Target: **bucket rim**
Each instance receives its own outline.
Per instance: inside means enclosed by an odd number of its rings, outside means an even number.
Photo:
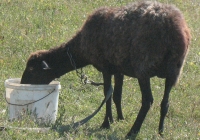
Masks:
[[[61,89],[61,87],[60,82],[55,80],[50,83],[51,84],[44,85],[40,85],[24,84],[20,84],[21,78],[9,78],[11,79],[6,79],[5,82],[5,87],[8,88],[15,89],[30,90],[37,90],[52,89],[54,88]]]

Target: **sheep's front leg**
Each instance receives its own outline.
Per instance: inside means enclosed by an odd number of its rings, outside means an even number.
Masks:
[[[106,103],[106,112],[105,116],[104,121],[101,126],[101,128],[110,128],[110,125],[109,120],[112,124],[113,122],[113,120],[111,106],[111,96]],[[104,87],[104,96],[106,96],[108,91],[109,91],[111,84],[111,77],[112,75],[105,73],[103,73]]]
[[[117,110],[118,120],[122,120],[124,119],[121,106],[122,91],[123,81],[124,75],[120,74],[122,73],[118,73],[114,75],[115,85],[114,85],[113,100],[114,102]]]
[[[128,138],[132,136],[134,136],[130,139],[134,139],[135,136],[136,138],[138,131],[139,133],[142,124],[145,118],[147,113],[151,106],[153,102],[153,98],[150,85],[150,78],[145,78],[141,79],[138,79],[139,85],[140,85],[140,89],[142,94],[142,105],[138,115],[135,122],[134,123],[134,124],[129,132],[126,137]]]

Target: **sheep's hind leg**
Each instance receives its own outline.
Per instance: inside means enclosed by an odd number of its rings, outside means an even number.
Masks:
[[[147,113],[151,106],[153,102],[153,98],[150,85],[150,78],[144,78],[142,79],[143,78],[139,79],[138,80],[140,87],[140,88],[142,95],[142,105],[138,115],[135,122],[134,123],[134,124],[129,132],[126,137],[127,138],[135,139],[135,138],[140,130],[142,124],[145,118]]]
[[[117,110],[118,120],[124,120],[124,119],[121,106],[122,91],[123,81],[124,75],[120,74],[122,73],[118,73],[114,75],[115,82],[113,96],[113,100],[115,104]]]
[[[179,74],[180,70],[181,69],[177,69],[176,66],[177,65],[170,65],[168,69],[168,75],[165,82],[165,89],[163,98],[161,104],[161,108],[160,112],[161,116],[160,115],[159,129],[159,133],[162,137],[163,133],[164,125],[164,120],[166,115],[168,111],[169,105],[169,100],[168,102],[170,92],[172,88],[173,85],[175,84]]]
[[[113,120],[111,106],[111,96],[106,103],[106,112],[105,116],[104,121],[101,126],[101,128],[110,128],[110,125],[109,120],[112,124],[113,122]],[[104,87],[104,96],[106,96],[107,92],[108,92],[111,85],[111,77],[112,75],[105,73],[103,73]]]

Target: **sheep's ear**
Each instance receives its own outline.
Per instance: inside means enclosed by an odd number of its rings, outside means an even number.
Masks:
[[[43,70],[47,70],[51,69],[45,61],[42,61],[41,67],[42,65]]]

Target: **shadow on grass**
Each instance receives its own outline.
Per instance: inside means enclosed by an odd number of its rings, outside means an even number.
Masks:
[[[130,137],[125,137],[125,133],[124,136],[122,138],[118,135],[118,131],[117,130],[112,132],[111,134],[110,131],[108,135],[107,135],[102,131],[106,130],[110,130],[108,129],[103,129],[99,127],[100,128],[84,128],[80,130],[83,131],[87,131],[87,136],[91,138],[94,137],[98,139],[116,140],[122,140],[120,139],[129,140],[135,140],[137,139],[137,135],[134,135]],[[52,127],[52,131],[53,130],[59,133],[60,138],[67,136],[64,134],[68,133],[77,134],[79,132],[80,128],[78,127],[74,129],[73,126],[73,124],[69,124],[71,125],[62,125],[54,127]]]
[[[78,134],[78,132],[82,130],[83,131],[87,131],[87,135],[90,137],[93,137],[94,135],[99,139],[106,138],[104,139],[114,140],[118,140],[119,138],[117,136],[117,132],[112,132],[114,133],[109,135],[111,136],[105,136],[105,133],[100,133],[102,134],[98,133],[102,131],[104,130],[106,130],[99,127],[93,128],[83,128],[83,129],[79,127],[83,126],[83,125],[75,123],[73,121],[69,124],[67,125],[63,125],[64,119],[64,115],[65,109],[63,108],[62,107],[61,112],[59,116],[56,121],[51,127],[52,130],[57,132],[58,133],[60,138],[65,137],[66,135],[66,133],[77,134]]]
[[[87,131],[87,135],[88,137],[92,137],[94,136],[99,139],[105,138],[106,139],[113,140],[117,140],[121,139],[117,136],[117,132],[115,130],[112,134],[108,135],[105,136],[105,133],[100,134],[99,132],[104,130],[101,128],[85,128],[84,130],[84,128],[80,130],[85,131]],[[65,137],[65,133],[72,133],[76,134],[78,133],[80,129],[78,128],[73,129],[73,124],[71,125],[62,125],[57,127],[57,128],[54,127],[51,129],[57,132],[58,132],[60,137]]]
[[[118,130],[115,130],[111,133],[108,131],[108,133],[104,132],[105,130],[109,130],[110,129],[105,129],[101,128],[98,126],[94,128],[90,127],[80,127],[84,125],[81,125],[73,122],[73,119],[71,123],[67,125],[63,125],[64,119],[65,118],[64,115],[65,109],[62,108],[62,111],[56,121],[51,127],[52,130],[58,133],[60,138],[65,138],[67,133],[68,134],[76,135],[78,136],[80,131],[84,131],[83,132],[88,134],[86,134],[89,138],[93,138],[94,137],[98,139],[118,140],[122,139],[126,139],[135,140],[136,138],[137,137],[125,138],[125,133],[123,137],[120,137],[118,134]],[[85,125],[87,125],[86,123]]]

